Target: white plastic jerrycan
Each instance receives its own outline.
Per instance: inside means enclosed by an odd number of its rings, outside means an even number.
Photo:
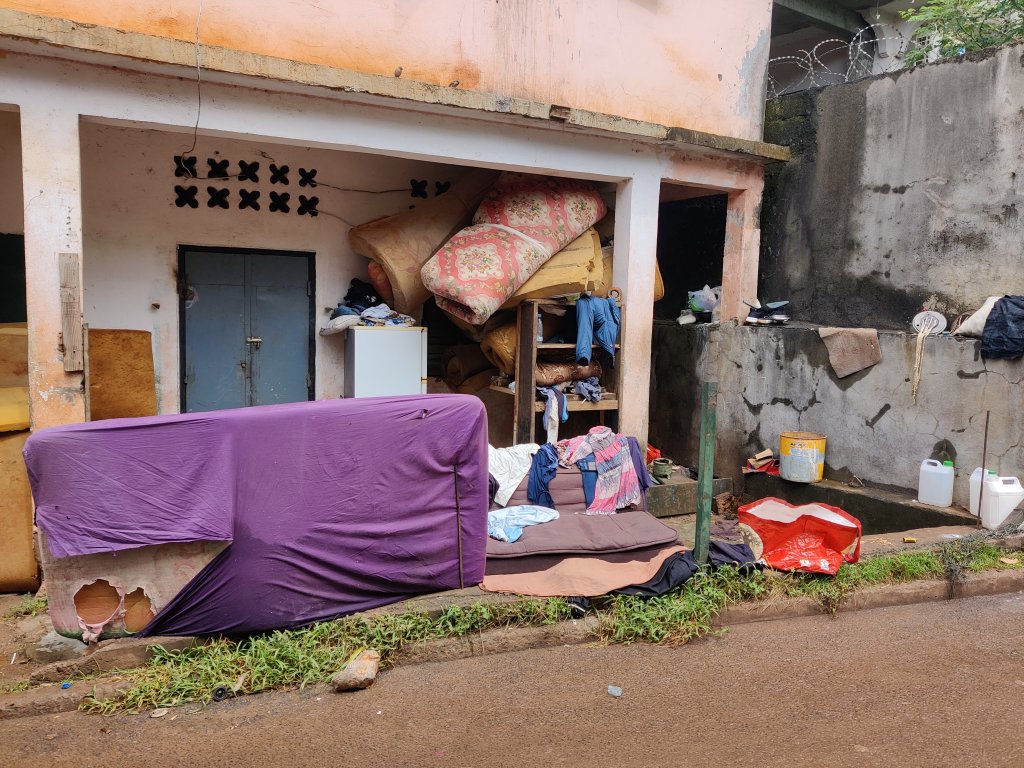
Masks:
[[[969,510],[972,515],[979,516],[980,512],[980,503],[982,476],[984,472],[987,478],[992,478],[998,474],[992,469],[984,470],[979,466],[971,473],[969,481]]]
[[[918,501],[925,504],[941,507],[949,507],[952,503],[954,476],[954,467],[951,461],[940,462],[932,459],[922,461],[919,478],[919,484]]]
[[[983,497],[981,501],[981,523],[984,528],[993,530],[1002,525],[1013,511],[1024,499],[1024,491],[1018,478],[1014,477],[994,477],[990,475],[986,480]]]

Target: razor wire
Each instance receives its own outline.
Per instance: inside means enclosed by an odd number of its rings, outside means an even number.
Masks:
[[[831,38],[818,42],[813,48],[790,55],[774,57],[768,61],[766,99],[770,100],[789,93],[858,80],[868,76],[893,71],[902,68],[902,57],[907,51],[909,39],[898,30],[888,25],[872,24],[861,29],[849,40]],[[888,49],[888,62],[880,66],[885,60],[878,56],[879,46],[884,43]]]

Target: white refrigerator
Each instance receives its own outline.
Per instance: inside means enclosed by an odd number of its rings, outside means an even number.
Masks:
[[[346,331],[344,379],[344,398],[425,394],[427,390],[427,327],[383,326],[379,327],[353,326]]]

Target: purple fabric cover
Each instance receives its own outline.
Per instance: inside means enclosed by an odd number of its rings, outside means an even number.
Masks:
[[[483,579],[488,501],[487,429],[485,409],[477,398],[460,395],[431,395],[414,397],[336,400],[179,415],[103,421],[42,430],[28,439],[25,455],[41,528],[55,557],[114,551],[161,543],[219,539],[232,542],[168,604],[140,634],[238,634],[300,625],[390,603],[413,595],[460,587],[459,549],[462,545],[462,582],[469,586]]]

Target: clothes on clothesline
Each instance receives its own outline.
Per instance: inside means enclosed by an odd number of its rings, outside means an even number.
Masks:
[[[663,595],[687,582],[698,570],[699,566],[691,551],[672,555],[663,563],[654,577],[645,583],[634,585],[617,590],[617,594],[638,596],[647,598]],[[709,544],[709,554],[708,565],[714,570],[726,565],[740,568],[745,571],[753,570],[757,565],[752,550],[746,544],[733,544],[712,540]]]
[[[598,476],[593,501],[588,506],[586,514],[612,514],[617,510],[638,504],[642,499],[642,492],[628,441],[607,427],[593,427],[586,435],[557,443],[558,455],[563,466],[569,466],[590,456],[594,457]]]
[[[584,379],[573,382],[573,391],[585,401],[592,402],[600,402],[602,396],[600,383],[596,376],[592,376]]]
[[[590,362],[592,355],[592,348],[595,342],[610,355],[612,367],[614,366],[615,346],[619,334],[620,312],[615,300],[611,298],[599,299],[583,294],[576,301],[577,321],[577,335],[576,358],[578,363],[585,364]]]
[[[527,443],[504,448],[496,448],[488,445],[488,464],[489,472],[498,481],[498,489],[495,495],[496,502],[501,506],[505,506],[522,481],[530,471],[534,454],[539,450],[540,446],[534,443]]]
[[[494,539],[511,543],[516,542],[522,535],[522,528],[530,526],[545,523],[558,518],[559,514],[555,509],[533,505],[519,505],[488,512],[488,534]]]
[[[553,508],[555,505],[549,489],[549,484],[557,472],[558,464],[558,455],[553,445],[548,443],[539,447],[533,458],[529,474],[527,493],[528,499],[531,503]]]

